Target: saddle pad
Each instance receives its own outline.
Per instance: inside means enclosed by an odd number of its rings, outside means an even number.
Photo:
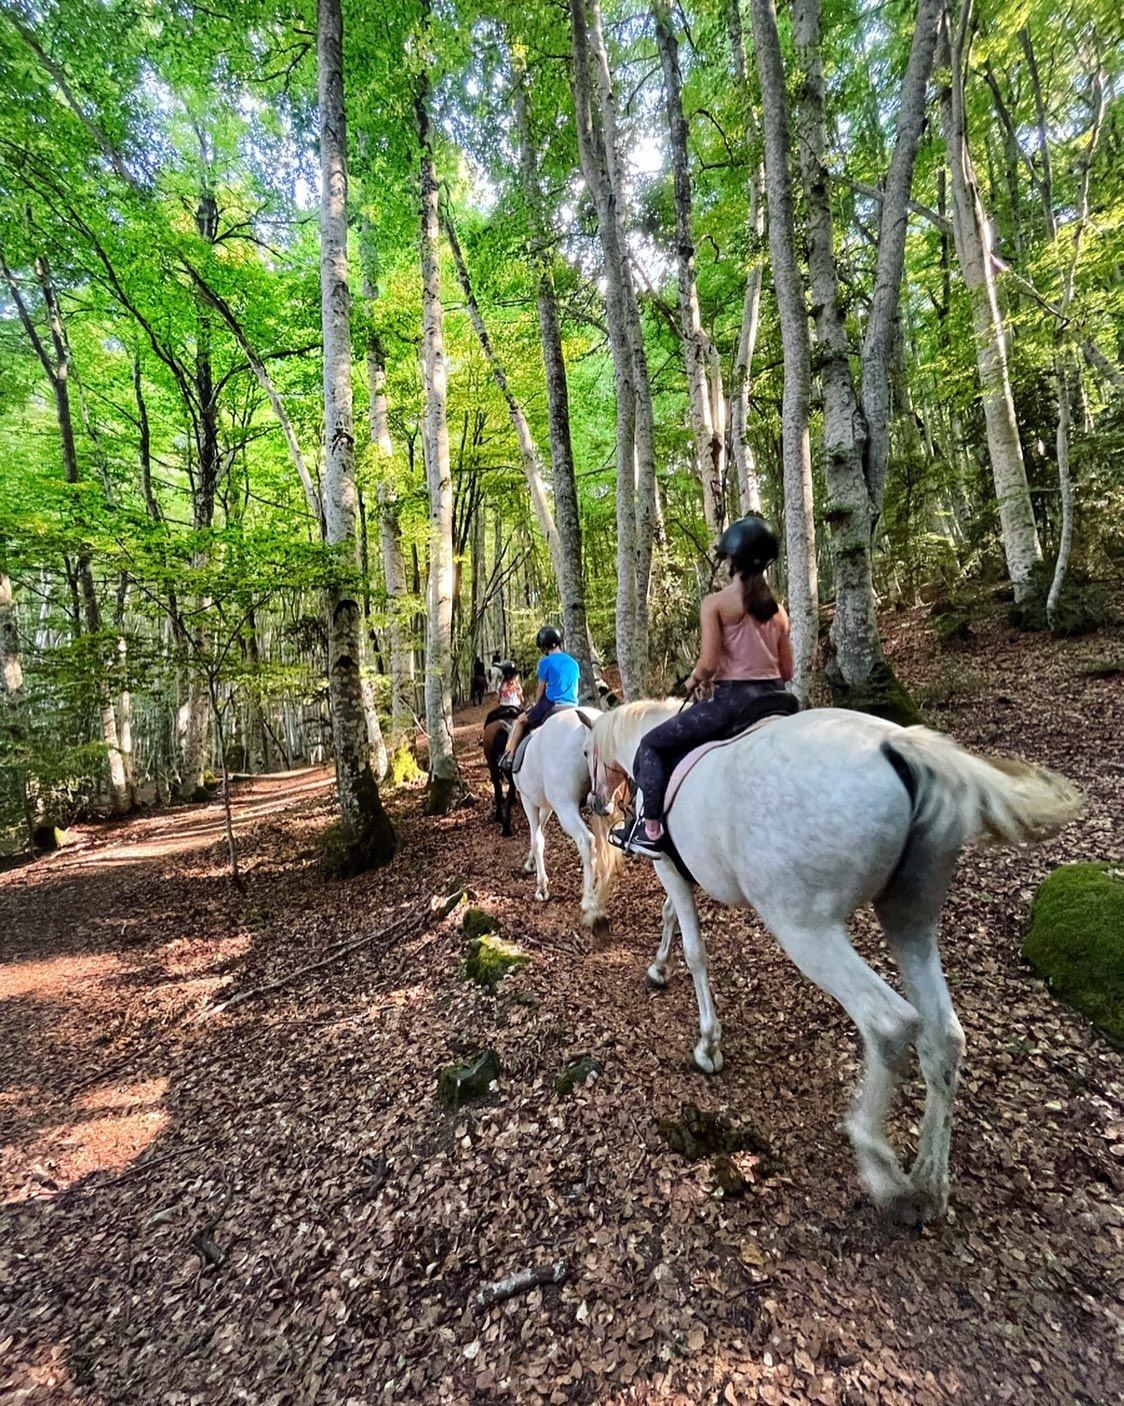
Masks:
[[[522,766],[528,744],[534,736],[535,732],[530,732],[523,737],[516,749],[512,764],[512,775],[517,775]]]
[[[709,741],[690,751],[675,766],[665,794],[664,809],[665,819],[681,786],[695,765],[707,754],[717,749],[722,748],[740,740],[772,722],[777,721],[786,714],[770,714],[758,720],[742,731],[730,737]]]
[[[526,734],[517,747],[512,766],[512,776],[518,774],[523,763],[527,746],[532,739],[541,728],[537,728]],[[568,702],[558,702],[551,713],[544,722],[548,722],[560,712],[572,709],[578,709],[580,705]],[[596,715],[599,710],[586,708],[587,713],[591,711]]]

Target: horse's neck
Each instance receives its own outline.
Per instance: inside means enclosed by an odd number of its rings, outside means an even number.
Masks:
[[[674,716],[679,710],[679,705],[671,704],[660,704],[629,719],[628,726],[622,729],[618,751],[617,764],[631,777],[636,752],[643,737],[649,732]]]

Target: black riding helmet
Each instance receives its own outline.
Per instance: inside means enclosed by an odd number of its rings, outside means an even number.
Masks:
[[[509,680],[517,676],[519,672],[518,667],[512,660],[504,660],[499,666],[502,678],[506,680]]]
[[[728,559],[737,573],[743,575],[762,573],[779,555],[778,539],[760,515],[749,515],[734,522],[726,529],[719,540],[716,550],[718,557]]]
[[[545,652],[554,647],[561,647],[563,643],[563,633],[558,627],[551,625],[544,625],[539,630],[536,639],[537,647],[540,652]]]

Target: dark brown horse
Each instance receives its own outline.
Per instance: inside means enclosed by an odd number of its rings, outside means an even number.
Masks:
[[[513,833],[511,820],[516,793],[514,779],[500,770],[499,762],[505,750],[513,722],[519,714],[519,708],[506,707],[492,710],[486,718],[482,741],[482,746],[494,792],[495,806],[494,819],[502,825],[502,835],[509,838]],[[503,791],[505,780],[507,785],[506,805]]]

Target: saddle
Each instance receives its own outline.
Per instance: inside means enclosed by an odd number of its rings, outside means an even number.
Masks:
[[[687,881],[695,886],[696,881],[681,857],[672,837],[667,821],[675,797],[694,766],[708,753],[737,741],[778,718],[793,715],[800,711],[800,700],[793,694],[779,690],[754,699],[747,709],[747,715],[733,731],[682,751],[674,761],[664,800],[664,816],[666,843],[668,857]]]
[[[540,729],[536,728],[524,735],[519,744],[512,761],[511,775],[515,776],[520,771],[528,744]],[[560,712],[578,708],[580,704],[563,701],[557,702],[543,725]]]
[[[665,817],[675,796],[692,769],[708,753],[738,740],[776,717],[791,716],[800,710],[800,702],[794,694],[779,690],[753,699],[747,710],[747,714],[734,730],[682,751],[671,763],[671,775],[664,799]]]

